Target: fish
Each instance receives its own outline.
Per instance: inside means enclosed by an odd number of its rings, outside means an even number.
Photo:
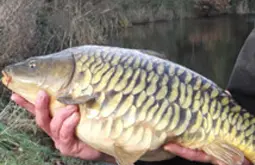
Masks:
[[[255,161],[255,117],[244,108],[227,92],[211,80],[200,74],[186,67],[174,62],[160,57],[160,52],[157,57],[152,55],[158,53],[143,50],[102,45],[83,45],[65,49],[51,54],[37,56],[6,66],[2,71],[3,76],[2,82],[7,88],[23,97],[34,104],[38,90],[44,90],[50,95],[50,109],[52,118],[58,111],[55,110],[70,104],[79,105],[80,120],[76,128],[75,133],[78,138],[93,148],[114,157],[118,165],[132,165],[139,160],[151,162],[171,159],[177,155],[164,150],[164,145],[170,142],[178,144],[186,148],[200,150],[226,165],[241,165],[246,157],[253,165]]]

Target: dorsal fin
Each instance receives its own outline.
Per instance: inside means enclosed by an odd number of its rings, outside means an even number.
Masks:
[[[156,57],[166,60],[168,60],[166,55],[152,50],[142,49],[136,49],[139,51],[145,54],[146,54]]]

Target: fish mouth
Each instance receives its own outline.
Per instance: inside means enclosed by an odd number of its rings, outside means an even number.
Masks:
[[[3,77],[2,78],[2,82],[5,86],[9,87],[8,86],[11,82],[12,81],[12,77],[8,75],[6,71],[3,70],[2,73]]]

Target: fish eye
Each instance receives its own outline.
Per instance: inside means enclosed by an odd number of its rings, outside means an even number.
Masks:
[[[31,60],[31,62],[30,60],[28,64],[31,69],[35,68],[36,67],[36,63],[35,60]]]

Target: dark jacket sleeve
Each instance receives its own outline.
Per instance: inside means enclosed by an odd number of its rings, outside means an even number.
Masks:
[[[157,162],[143,162],[139,161],[134,164],[136,165],[213,165],[208,163],[203,163],[199,162],[186,160],[179,157],[176,157],[170,160],[168,160]]]
[[[235,64],[228,83],[227,88],[233,96],[237,102],[238,102],[251,113],[255,114],[255,28],[250,34],[246,40],[239,54]]]

